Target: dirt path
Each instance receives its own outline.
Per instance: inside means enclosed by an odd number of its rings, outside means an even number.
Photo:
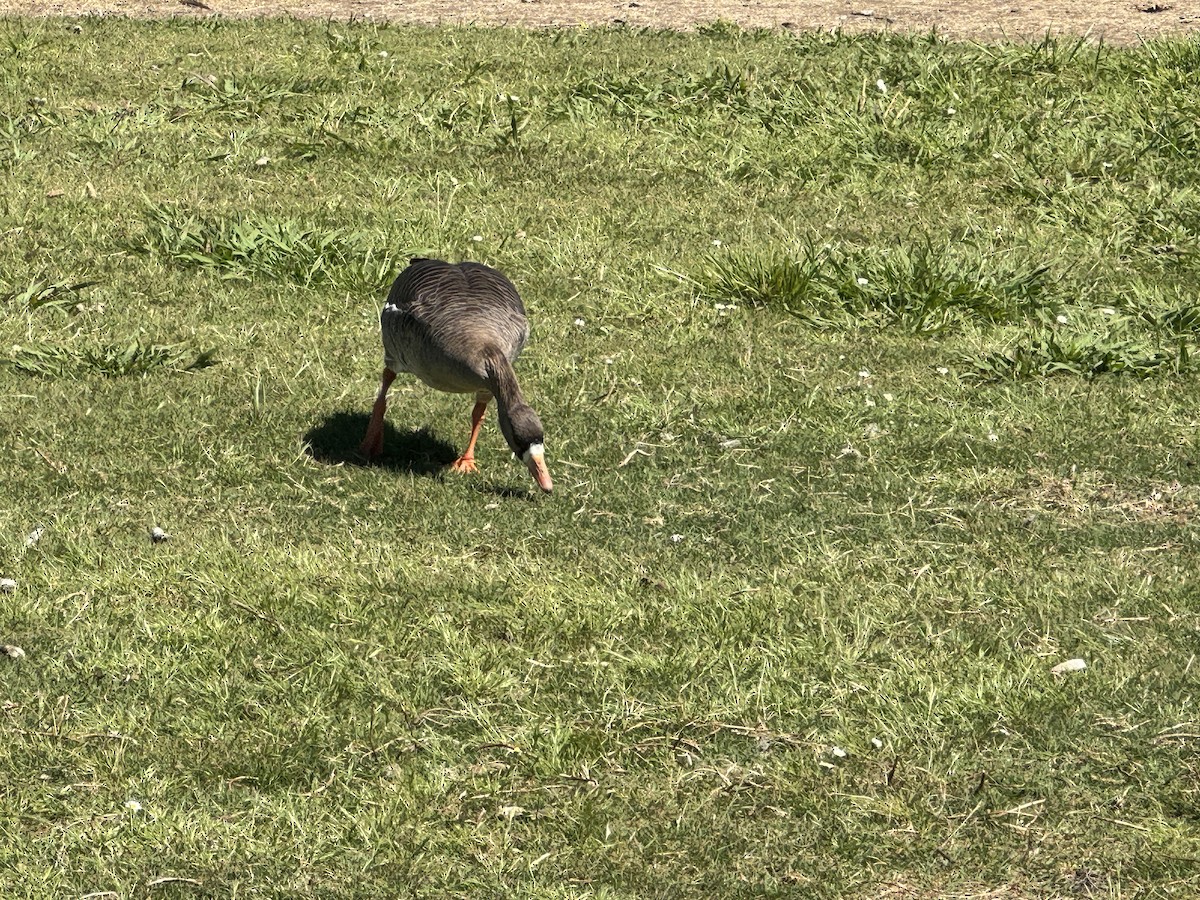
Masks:
[[[0,14],[47,15],[121,14],[139,17],[263,16],[276,15],[339,19],[360,18],[431,24],[442,23],[504,24],[531,27],[626,24],[631,27],[687,28],[720,19],[751,27],[861,31],[881,30],[925,32],[935,28],[946,37],[958,39],[1040,38],[1045,32],[1088,35],[1115,44],[1132,44],[1168,34],[1200,33],[1200,0],[1118,0],[1112,3],[1083,0],[1013,0],[936,0],[932,2],[856,0],[308,0],[75,0],[0,0]]]

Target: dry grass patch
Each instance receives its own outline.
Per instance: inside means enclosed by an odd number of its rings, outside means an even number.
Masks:
[[[1101,519],[1121,522],[1187,524],[1193,520],[1200,505],[1200,493],[1195,486],[1186,486],[1175,480],[1165,483],[1155,482],[1135,487],[1119,484],[1103,472],[1073,470],[1068,477],[1042,471],[1030,470],[1024,485],[997,493],[990,501],[1000,508],[1028,514],[1048,514],[1064,521],[1075,521]]]

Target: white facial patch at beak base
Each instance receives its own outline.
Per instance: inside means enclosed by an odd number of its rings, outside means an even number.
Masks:
[[[523,454],[522,458],[540,489],[547,493],[552,492],[553,484],[545,463],[543,444],[538,443],[530,446]]]

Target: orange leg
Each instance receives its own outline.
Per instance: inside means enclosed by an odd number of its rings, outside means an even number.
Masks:
[[[487,408],[487,400],[477,401],[472,412],[472,428],[468,444],[464,452],[450,467],[452,471],[459,473],[470,473],[478,470],[474,460],[474,449]]]
[[[360,454],[370,459],[374,459],[382,453],[383,445],[383,424],[387,405],[386,396],[389,388],[397,374],[390,369],[385,367],[382,373],[380,387],[373,407],[372,414],[368,429],[359,449]]]

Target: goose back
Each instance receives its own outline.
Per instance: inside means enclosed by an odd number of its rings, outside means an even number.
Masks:
[[[485,390],[490,379],[486,360],[498,354],[513,363],[528,341],[529,329],[523,305],[516,288],[503,274],[483,264],[468,262],[453,264],[433,259],[415,258],[395,280],[380,317],[386,365],[394,371],[409,371],[436,390],[463,393]]]

